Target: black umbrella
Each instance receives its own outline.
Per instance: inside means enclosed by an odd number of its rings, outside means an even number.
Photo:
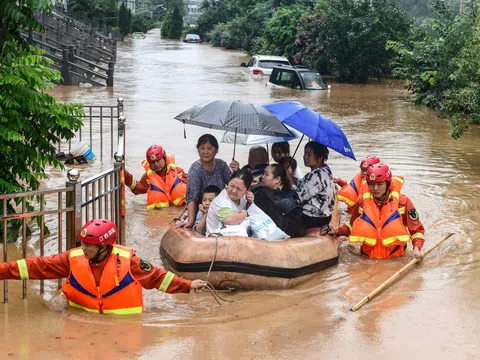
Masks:
[[[259,105],[254,105],[244,101],[224,100],[216,100],[197,105],[176,116],[175,119],[181,121],[185,124],[190,124],[213,129],[235,132],[234,150],[233,157],[235,157],[236,137],[237,133],[256,135],[264,135],[280,137],[289,136],[294,136],[283,124],[279,119],[263,107]]]

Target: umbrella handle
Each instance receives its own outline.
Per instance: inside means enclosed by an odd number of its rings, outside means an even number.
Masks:
[[[234,145],[233,154],[232,161],[236,160],[235,159],[236,145],[237,132],[237,129],[235,129]]]
[[[292,154],[292,158],[294,158],[301,143],[305,135],[302,135],[302,136],[295,150],[293,156]]]

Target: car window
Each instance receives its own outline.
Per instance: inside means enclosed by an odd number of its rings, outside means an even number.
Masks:
[[[305,86],[306,89],[325,89],[326,85],[323,79],[319,73],[315,72],[302,72],[300,73],[303,79]]]
[[[255,61],[255,59],[253,56],[249,61],[247,65],[247,67],[252,67]]]
[[[195,39],[199,40],[200,38],[200,36],[195,34],[187,34],[186,37],[186,39]]]
[[[288,61],[269,60],[262,60],[258,62],[258,67],[268,69],[273,69],[274,66],[283,65],[290,65]]]
[[[277,77],[278,81],[277,84],[283,86],[291,88],[293,87],[294,75],[294,73],[289,71],[279,71]]]

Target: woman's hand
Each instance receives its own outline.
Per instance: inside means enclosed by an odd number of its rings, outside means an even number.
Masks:
[[[193,281],[192,282],[190,288],[191,289],[195,289],[193,290],[199,289],[203,289],[207,284],[207,282],[203,280],[198,279]]]
[[[246,194],[246,199],[248,203],[252,204],[254,201],[254,196],[253,192],[249,191]]]
[[[233,161],[229,165],[233,172],[238,171],[239,169],[239,162],[235,160],[231,160]]]

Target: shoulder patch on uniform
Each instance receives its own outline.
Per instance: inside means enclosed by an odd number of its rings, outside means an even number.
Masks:
[[[141,259],[140,261],[140,265],[141,269],[145,271],[146,272],[150,272],[152,269],[152,265],[147,261],[145,261]]]
[[[417,211],[415,210],[417,209],[411,209],[408,213],[409,218],[413,221],[417,221],[419,219],[419,215]]]

